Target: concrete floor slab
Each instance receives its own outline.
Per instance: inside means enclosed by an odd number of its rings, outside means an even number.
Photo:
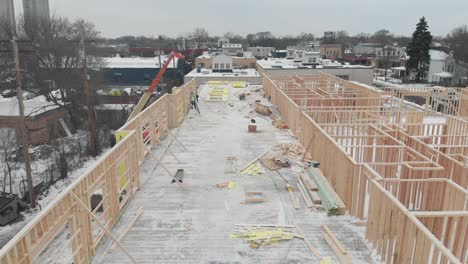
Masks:
[[[151,151],[158,157],[164,153],[167,145],[180,162],[167,153],[163,156],[163,163],[173,174],[179,169],[185,169],[184,184],[171,184],[171,177],[160,167],[154,170],[156,162],[149,155],[141,167],[141,188],[132,200],[113,230],[118,237],[138,207],[143,206],[144,212],[122,242],[134,258],[141,263],[318,263],[302,239],[281,242],[275,246],[264,246],[256,250],[251,249],[247,243],[239,239],[229,239],[230,235],[234,230],[236,224],[294,224],[299,225],[307,237],[323,256],[329,256],[334,262],[338,263],[334,254],[322,238],[322,225],[327,224],[355,259],[355,263],[376,263],[367,247],[364,238],[364,227],[357,227],[352,224],[352,219],[346,216],[329,217],[323,212],[312,211],[306,207],[302,199],[300,201],[301,208],[297,210],[293,208],[283,180],[278,173],[266,169],[266,174],[258,176],[240,176],[237,172],[233,173],[233,169],[237,170],[262,153],[280,143],[287,143],[294,140],[286,130],[279,130],[273,127],[269,118],[256,117],[260,133],[248,133],[246,128],[251,119],[246,117],[252,109],[251,103],[262,97],[254,93],[247,101],[239,101],[235,95],[244,89],[230,89],[230,102],[204,102],[207,86],[201,89],[200,114],[192,110],[180,128],[175,132],[178,139],[185,145],[187,151],[171,137],[166,137],[162,144]],[[93,263],[131,263],[118,247],[109,255],[110,240],[106,239],[99,248]],[[259,191],[264,193],[265,203],[253,204],[242,204],[246,191]],[[281,174],[295,186],[296,168],[279,170]],[[218,189],[214,184],[233,180],[238,185],[233,189]],[[300,197],[300,193],[294,192],[295,197]]]

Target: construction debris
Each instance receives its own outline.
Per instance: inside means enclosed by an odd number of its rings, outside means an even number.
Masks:
[[[276,150],[280,152],[285,156],[291,159],[299,160],[303,158],[305,151],[304,147],[303,147],[299,142],[295,141],[294,142],[283,144],[276,145],[272,150]],[[309,153],[306,153],[305,156],[304,160],[306,160],[311,161],[312,159]]]
[[[253,191],[249,191],[244,193],[247,195],[263,195],[263,192]]]
[[[272,111],[265,105],[257,102],[255,106],[255,111],[261,114],[266,116],[270,116],[272,113]]]
[[[294,197],[293,193],[294,189],[290,184],[286,184],[286,188],[288,192],[290,198],[294,208],[297,209],[301,208],[299,206],[298,199],[295,198],[297,197]]]
[[[235,182],[231,181],[227,182],[225,182],[216,184],[216,187],[219,188],[226,188],[226,187],[230,189],[231,189],[235,188],[236,184]]]
[[[261,203],[265,202],[266,200],[262,198],[249,198],[245,199],[242,203],[243,204]]]
[[[253,249],[257,249],[263,245],[272,245],[277,244],[281,241],[290,240],[297,238],[303,239],[303,236],[295,232],[294,228],[287,228],[285,227],[281,228],[274,226],[271,227],[263,226],[245,225],[247,226],[236,226],[236,231],[230,235],[230,238],[239,238],[245,241],[250,243],[250,247]]]
[[[264,155],[268,153],[268,151],[266,151],[264,152],[258,156],[253,160],[250,162],[245,166],[241,169],[241,172],[247,169],[253,164],[257,162],[257,160],[264,156]]]
[[[277,128],[280,129],[287,129],[289,128],[287,124],[279,117],[272,117],[272,125]]]
[[[344,215],[346,212],[346,207],[343,202],[325,177],[321,171],[317,168],[310,168],[306,170],[307,174],[315,183],[318,188],[318,192],[322,202],[322,204],[326,210],[329,216],[334,215]]]
[[[324,230],[325,232],[323,235],[323,237],[332,250],[334,251],[340,263],[345,264],[349,264],[353,263],[352,258],[349,254],[348,252],[336,237],[333,232],[329,229],[327,225],[323,225]]]
[[[252,164],[245,169],[241,171],[241,174],[244,175],[249,175],[254,176],[260,174],[265,174],[265,172],[263,168],[259,162]]]
[[[274,153],[269,153],[262,157],[261,161],[268,169],[272,170],[276,170],[282,168],[286,168],[291,166],[290,161],[286,158],[282,157],[282,153],[272,152]]]

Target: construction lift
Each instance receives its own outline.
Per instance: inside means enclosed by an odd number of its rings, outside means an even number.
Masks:
[[[142,96],[127,120],[127,122],[129,121],[139,114],[145,107],[151,97],[152,94],[154,90],[158,85],[171,62],[174,58],[182,59],[186,58],[181,54],[175,51],[172,51],[168,59],[165,63],[164,65],[159,71],[148,90]]]

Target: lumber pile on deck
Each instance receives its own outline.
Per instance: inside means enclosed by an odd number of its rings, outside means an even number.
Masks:
[[[343,202],[320,170],[321,169],[311,167],[307,169],[304,178],[307,175],[309,179],[314,183],[318,189],[318,194],[322,205],[325,209],[329,215],[344,215],[346,212],[346,207]],[[317,199],[317,197],[313,197],[312,199]]]
[[[275,245],[282,241],[287,240],[291,240],[295,238],[305,238],[300,234],[296,233],[294,226],[288,226],[266,225],[236,225],[236,231],[230,235],[230,239],[238,238],[250,243],[250,248],[256,249],[263,245]]]

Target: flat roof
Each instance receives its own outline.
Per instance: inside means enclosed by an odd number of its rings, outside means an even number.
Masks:
[[[103,62],[103,66],[100,68],[160,68],[159,61],[159,56],[149,58],[139,57],[122,57],[118,56],[116,57],[108,57],[102,58]],[[161,57],[161,62],[163,66],[168,57],[169,56],[165,55]],[[173,63],[169,64],[168,68],[173,68]],[[178,59],[174,57],[175,61],[176,66],[177,65]]]
[[[313,65],[304,65],[300,62],[295,62],[294,60],[282,58],[273,58],[266,60],[257,60],[257,64],[261,67],[265,69],[271,69],[280,68],[284,69],[313,68]],[[326,66],[321,64],[315,66],[316,69],[335,68],[343,68],[370,69],[370,66],[356,65],[343,64],[335,62],[331,62],[330,60],[325,60],[321,59],[321,62],[327,62],[331,63]]]
[[[24,100],[24,112],[25,116],[36,116],[55,109],[60,107],[52,102],[45,101],[41,98],[34,98],[30,100]],[[14,117],[19,116],[19,110],[18,103],[15,96],[14,98],[0,98],[0,116]]]
[[[186,75],[186,77],[261,77],[261,75],[254,69],[234,69],[233,72],[213,72],[212,69],[208,69],[202,68],[201,72],[197,72],[197,69],[192,70],[191,72]]]

